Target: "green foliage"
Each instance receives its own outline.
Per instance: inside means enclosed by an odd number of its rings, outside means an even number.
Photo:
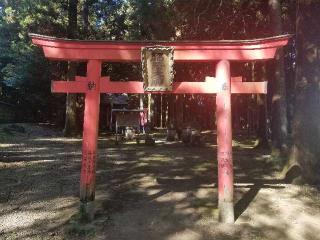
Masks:
[[[45,34],[63,36],[66,31],[66,13],[63,9],[62,1],[35,1],[29,0],[19,1],[9,0],[1,3],[0,28],[0,81],[1,85],[12,87],[11,94],[7,95],[2,95],[3,100],[16,104],[23,113],[24,118],[21,120],[26,120],[41,115],[45,110],[49,100],[51,100],[49,79],[51,78],[49,62],[44,58],[42,53],[37,47],[33,47],[27,34],[30,32],[37,32]]]
[[[197,0],[193,1],[177,0],[78,0],[78,19],[77,36],[81,39],[126,40],[171,40],[198,39],[202,40],[223,39],[240,39],[262,37],[271,35],[268,12],[268,1],[258,0],[250,1],[246,0],[218,1]],[[40,50],[32,46],[27,34],[31,32],[61,37],[67,37],[68,28],[68,0],[0,0],[0,86],[11,86],[17,94],[13,96],[0,96],[3,100],[19,104],[24,111],[39,112],[48,112],[51,108],[46,108],[54,99],[61,103],[61,97],[51,96],[50,91],[50,79],[55,78],[62,78],[65,71],[65,65],[56,62],[50,63],[44,58]],[[202,75],[208,74],[211,67],[199,65],[193,67],[187,66],[177,67],[177,71],[187,78],[198,79],[203,79]],[[285,31],[291,31],[294,27],[294,10],[292,0],[282,0]],[[140,76],[140,66],[126,66],[108,65],[104,71],[123,80],[127,80],[119,72],[134,72],[133,76]],[[200,71],[200,75],[195,74],[196,69]],[[54,106],[61,109],[64,105],[62,100],[62,106]]]

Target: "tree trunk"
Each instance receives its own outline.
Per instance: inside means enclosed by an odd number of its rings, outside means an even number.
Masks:
[[[67,94],[66,99],[66,113],[64,131],[64,135],[67,136],[76,136],[79,132],[79,127],[77,115],[77,95],[75,94]],[[77,10],[78,0],[69,0],[68,13],[68,27],[67,32],[68,30],[68,38],[76,38],[77,36]],[[77,71],[77,63],[73,62],[69,62],[68,67],[68,71],[67,75],[68,77],[67,81],[74,81]]]
[[[277,53],[273,72],[275,73],[273,79],[271,79],[273,87],[272,104],[272,126],[272,146],[274,151],[280,153],[287,153],[288,124],[287,117],[287,111],[286,88],[284,70],[284,53],[281,48]],[[269,0],[270,14],[271,21],[272,33],[276,35],[282,34],[281,6],[280,1],[278,0]]]
[[[86,39],[89,35],[89,10],[90,0],[84,0],[83,4],[82,13],[83,27],[83,31],[85,35]]]
[[[258,114],[258,129],[257,127],[258,142],[257,147],[268,148],[269,146],[267,134],[267,111],[266,96],[264,95],[259,95],[257,96]],[[266,81],[267,77],[266,76],[266,63],[264,62],[262,63],[261,64],[261,75],[259,76],[261,81]]]
[[[78,31],[77,30],[77,18],[78,14],[77,10],[78,4],[78,0],[69,0],[68,3],[68,25],[67,32],[68,38],[76,38],[77,36]]]
[[[297,9],[296,32],[297,59],[296,66],[295,110],[293,126],[293,145],[289,162],[287,166],[286,170],[294,169],[295,166],[299,166],[303,179],[311,183],[320,182],[320,149],[319,145],[320,141],[320,80],[320,62],[319,55],[320,43],[319,39],[320,33],[320,29],[319,25],[320,19],[320,3],[316,0],[305,1],[299,0]]]

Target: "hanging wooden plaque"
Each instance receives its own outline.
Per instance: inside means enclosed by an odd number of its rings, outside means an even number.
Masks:
[[[148,92],[153,92],[172,91],[172,85],[174,76],[173,71],[173,64],[174,62],[173,57],[174,49],[173,47],[159,46],[151,46],[142,48],[142,54],[141,52],[142,62],[142,72],[144,83],[144,90]]]

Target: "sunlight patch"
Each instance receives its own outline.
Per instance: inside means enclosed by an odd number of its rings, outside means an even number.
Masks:
[[[0,143],[0,147],[6,148],[7,147],[21,147],[25,145],[26,144],[12,144]]]
[[[3,215],[0,219],[0,228],[5,231],[12,231],[17,229],[18,230],[21,228],[26,229],[26,228],[31,226],[38,221],[48,218],[47,213],[36,213],[32,211],[23,211],[25,212],[19,211],[21,212],[14,212],[9,214]]]
[[[82,142],[82,138],[69,138],[59,137],[57,138],[52,137],[48,138],[36,138],[31,141],[37,141],[35,142],[40,141],[40,142],[42,141],[57,142]]]
[[[175,233],[171,235],[166,239],[169,240],[182,240],[180,239],[187,240],[199,240],[203,239],[201,234],[198,233],[190,229],[185,229],[185,230],[178,232]]]

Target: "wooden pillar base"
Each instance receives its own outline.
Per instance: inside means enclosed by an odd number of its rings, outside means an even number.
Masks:
[[[89,221],[89,222],[93,221],[95,213],[95,202],[93,201],[89,201],[91,202],[80,202],[80,219],[83,221]]]
[[[218,206],[219,208],[219,222],[224,223],[234,223],[234,207],[233,202],[219,202]]]

